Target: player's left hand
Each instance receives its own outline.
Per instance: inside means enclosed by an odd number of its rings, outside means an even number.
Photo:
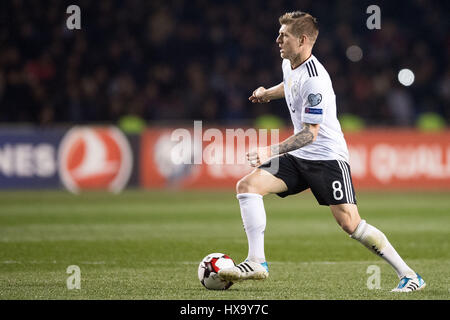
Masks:
[[[268,147],[259,147],[254,149],[247,153],[246,154],[247,160],[252,167],[256,167],[260,165],[270,159],[271,155],[271,151],[270,146],[266,146]]]
[[[271,101],[266,97],[267,89],[263,88],[265,87],[260,87],[253,91],[253,92],[249,99],[252,103],[267,103]]]

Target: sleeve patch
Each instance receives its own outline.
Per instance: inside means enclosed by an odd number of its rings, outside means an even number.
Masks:
[[[305,113],[310,114],[314,114],[319,115],[323,114],[323,109],[319,108],[314,108],[306,107],[305,109]]]

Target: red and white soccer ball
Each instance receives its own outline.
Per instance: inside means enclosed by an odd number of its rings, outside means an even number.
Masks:
[[[218,275],[219,269],[227,268],[235,266],[234,261],[228,256],[224,254],[220,253],[211,253],[204,258],[200,263],[198,270],[198,276],[200,281],[205,288],[212,290],[225,290],[229,288],[233,283],[233,282],[222,280]]]

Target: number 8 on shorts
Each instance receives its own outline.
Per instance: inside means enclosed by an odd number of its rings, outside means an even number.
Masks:
[[[342,189],[342,185],[340,181],[336,180],[332,182],[333,194],[335,200],[342,200],[344,194],[343,193]]]

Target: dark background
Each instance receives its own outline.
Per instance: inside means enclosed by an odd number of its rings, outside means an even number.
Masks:
[[[0,20],[0,123],[28,123],[41,126],[69,123],[114,123],[127,114],[139,115],[148,124],[198,120],[217,125],[250,124],[258,115],[276,114],[289,124],[289,114],[283,100],[263,105],[252,105],[247,98],[259,85],[269,87],[282,81],[281,61],[275,40],[279,29],[278,17],[288,11],[299,10],[309,12],[318,19],[321,32],[312,53],[324,64],[332,78],[339,114],[349,113],[361,117],[368,126],[414,126],[418,116],[426,112],[436,112],[450,123],[450,66],[449,1],[279,1],[208,1],[204,0],[182,1],[116,1],[112,0],[90,1],[1,1]],[[71,3],[81,7],[81,30],[66,29],[67,8]],[[369,30],[366,26],[367,6],[377,4],[381,10],[381,30]],[[415,73],[415,82],[409,87],[402,86],[397,79],[398,70],[410,68]],[[351,62],[346,55],[346,49],[353,44],[361,47],[364,56],[357,62]]]

